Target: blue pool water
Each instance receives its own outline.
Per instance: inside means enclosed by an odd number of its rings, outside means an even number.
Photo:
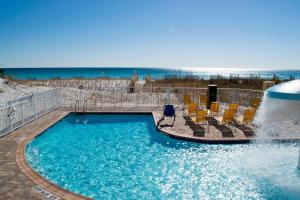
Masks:
[[[18,79],[48,79],[60,77],[61,78],[72,78],[76,77],[93,78],[101,77],[122,78],[131,78],[136,71],[141,79],[149,75],[154,79],[158,79],[162,78],[166,75],[175,75],[179,76],[184,75],[195,75],[201,78],[208,79],[212,75],[216,75],[220,74],[223,76],[228,76],[231,74],[240,74],[240,76],[247,76],[250,74],[259,75],[263,78],[272,78],[275,73],[281,79],[289,79],[290,75],[296,79],[300,79],[300,70],[293,70],[271,71],[253,71],[240,70],[232,68],[224,69],[196,68],[192,69],[184,68],[179,69],[171,68],[129,68],[121,67],[117,68],[101,67],[70,67],[68,68],[59,67],[55,68],[8,68],[4,69],[4,76],[11,76]]]
[[[97,199],[300,199],[300,173],[297,169],[297,164],[299,145],[294,143],[284,144],[211,145],[182,141],[170,138],[156,131],[153,120],[151,115],[143,114],[97,114],[77,115],[71,114],[46,131],[31,142],[26,149],[26,157],[30,165],[39,173],[47,179],[62,187],[77,193]]]

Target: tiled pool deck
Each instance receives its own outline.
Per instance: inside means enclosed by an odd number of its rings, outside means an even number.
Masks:
[[[32,189],[36,185],[38,185],[47,191],[62,199],[88,199],[60,188],[44,179],[30,168],[25,159],[24,151],[27,143],[46,129],[54,124],[65,116],[70,113],[70,109],[64,109],[60,108],[47,114],[42,117],[7,135],[1,138],[0,139],[0,191],[0,199],[47,199]],[[167,118],[161,122],[161,126],[159,128],[161,132],[175,138],[184,139],[201,142],[215,143],[240,142],[248,142],[254,138],[252,137],[248,137],[241,131],[237,129],[233,132],[233,137],[225,138],[219,130],[213,126],[210,126],[210,131],[202,136],[195,136],[193,130],[185,124],[182,111],[177,111],[177,116],[174,126],[168,126],[168,124],[172,124],[172,118]],[[108,108],[102,109],[93,109],[88,112],[132,112],[153,113],[155,124],[161,117],[162,111],[160,111],[156,108],[152,109],[146,108]],[[299,140],[299,138],[295,138],[292,140]],[[277,138],[278,140],[282,140],[282,138]]]

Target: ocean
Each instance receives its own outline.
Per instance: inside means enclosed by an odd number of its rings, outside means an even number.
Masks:
[[[136,73],[138,74],[140,79],[144,79],[147,75],[154,79],[160,79],[166,76],[184,76],[189,75],[194,76],[198,76],[199,78],[208,79],[212,76],[220,75],[226,77],[239,75],[240,77],[255,76],[263,78],[271,78],[275,75],[282,79],[289,79],[291,78],[300,79],[300,70],[282,70],[272,71],[250,70],[244,70],[232,68],[221,69],[219,68],[189,68],[178,69],[162,68],[153,68],[113,67],[55,67],[57,68],[51,67],[53,68],[4,68],[4,77],[12,77],[18,79],[42,79],[65,78],[96,78],[100,77],[119,78],[130,78]]]

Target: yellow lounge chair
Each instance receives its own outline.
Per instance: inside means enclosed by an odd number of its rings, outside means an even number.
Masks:
[[[236,133],[236,127],[234,125],[234,120],[235,110],[233,109],[226,109],[224,112],[223,116],[218,118],[216,118],[220,124],[225,125],[231,125],[231,126]]]
[[[239,104],[235,103],[230,103],[228,108],[236,111],[234,112],[237,113],[239,106]]]
[[[188,114],[189,116],[194,115],[196,115],[197,110],[197,106],[198,107],[196,103],[192,102],[188,105]]]
[[[209,132],[209,126],[207,118],[207,110],[198,110],[196,116],[197,117],[192,117],[192,120],[196,123],[203,125],[206,125],[207,127],[207,132]]]
[[[219,115],[219,109],[220,103],[218,102],[213,102],[212,104],[211,102],[210,111],[210,115]]]
[[[233,109],[226,109],[223,114],[224,115],[220,117],[216,117],[216,118],[219,123],[219,124],[224,125],[232,125],[233,128],[236,132],[236,129],[234,125],[234,120],[235,110]]]
[[[207,110],[198,110],[196,116],[197,117],[192,117],[192,120],[195,122],[201,123],[207,121]]]
[[[234,117],[235,113],[235,110],[233,109],[226,109],[222,117],[222,120],[219,121],[223,124],[229,124],[229,123],[233,124]]]
[[[255,109],[257,109],[259,107],[261,100],[259,97],[255,97],[257,98],[252,99],[251,103],[251,107]]]
[[[246,109],[244,113],[244,115],[240,116],[242,117],[236,118],[236,120],[238,123],[239,124],[251,124],[253,121],[255,116],[256,110],[251,108],[247,109]]]

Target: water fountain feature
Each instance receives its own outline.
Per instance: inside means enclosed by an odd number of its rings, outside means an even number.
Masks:
[[[299,155],[298,162],[298,166],[297,166],[300,170],[300,148],[299,151]]]
[[[257,112],[257,117],[256,115],[255,121],[258,126],[257,135],[261,138],[268,138],[270,137],[279,138],[277,137],[291,139],[300,137],[300,80],[294,80],[292,81],[286,82],[272,87],[267,90],[264,95],[263,101]],[[300,150],[299,153],[299,157],[298,168],[300,168]]]
[[[257,112],[255,119],[256,125],[257,123],[259,127],[258,132],[258,136],[262,138],[266,137],[270,137],[292,138],[300,136],[300,80],[294,80],[277,85],[270,88],[265,92],[264,96],[263,101]]]

